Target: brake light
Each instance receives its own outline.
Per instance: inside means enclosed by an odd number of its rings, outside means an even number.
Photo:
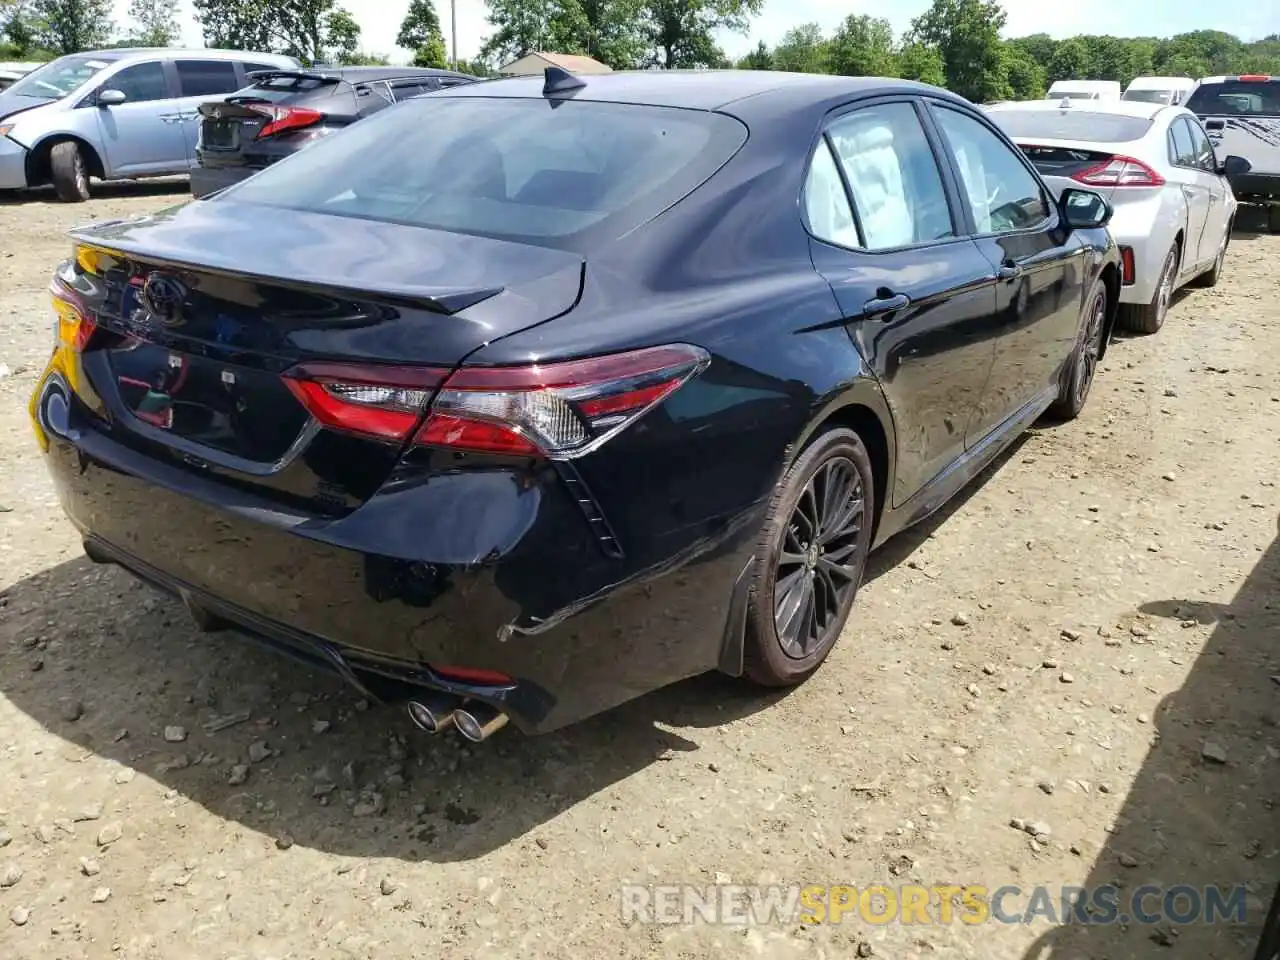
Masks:
[[[552,459],[570,459],[592,451],[642,417],[705,368],[710,358],[704,350],[683,343],[581,360],[515,367],[462,368],[446,380],[436,397],[427,418],[415,438],[415,443],[474,451],[526,455],[542,454]]]
[[[1144,162],[1128,156],[1119,155],[1108,158],[1100,163],[1072,175],[1072,179],[1090,186],[1101,187],[1141,187],[1162,186],[1167,182],[1160,174]]]
[[[321,112],[306,108],[257,104],[247,104],[247,108],[268,118],[268,122],[258,133],[255,138],[260,140],[289,130],[306,128],[315,124],[322,120],[324,116]]]
[[[1268,75],[1240,75],[1237,79],[1242,82],[1269,82],[1272,78]]]
[[[59,279],[55,279],[50,289],[51,298],[56,317],[55,326],[55,335],[58,346],[68,348],[77,353],[83,352],[96,330],[96,323],[78,294]]]
[[[709,357],[702,349],[678,343],[582,360],[512,367],[466,367],[450,375],[441,369],[334,363],[307,363],[285,373],[285,385],[323,426],[382,439],[477,452],[569,459],[594,450],[653,408],[708,365]],[[427,418],[413,434],[425,411]]]
[[[313,417],[326,427],[401,442],[407,440],[418,423],[430,398],[449,371],[430,368],[348,364],[344,363],[311,363],[293,368],[284,375],[284,382]]]

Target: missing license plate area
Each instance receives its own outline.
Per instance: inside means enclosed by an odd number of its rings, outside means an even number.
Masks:
[[[238,146],[239,138],[239,122],[227,120],[208,120],[203,125],[203,142],[204,146],[215,149],[234,149]]]

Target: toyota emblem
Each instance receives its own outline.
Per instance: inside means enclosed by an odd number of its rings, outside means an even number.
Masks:
[[[142,299],[149,312],[164,326],[176,326],[182,321],[182,309],[188,294],[188,289],[181,281],[171,275],[160,273],[152,273],[147,279],[142,290]]]

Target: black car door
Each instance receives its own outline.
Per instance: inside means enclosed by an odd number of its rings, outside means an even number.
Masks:
[[[832,287],[851,336],[880,381],[894,419],[898,450],[893,505],[903,503],[963,454],[965,429],[981,396],[994,360],[994,270],[962,228],[954,210],[949,168],[939,163],[936,138],[927,131],[922,106],[913,98],[895,98],[860,105],[831,119],[812,157],[804,198],[813,262]]]
[[[1021,153],[980,116],[932,101],[931,110],[961,190],[961,206],[977,245],[998,273],[996,293],[999,322],[997,351],[991,376],[967,428],[967,447],[975,446],[1006,419],[1029,404],[1050,402],[1057,393],[1058,377],[1077,340],[1089,268],[1086,246],[1062,227],[1050,193]]]

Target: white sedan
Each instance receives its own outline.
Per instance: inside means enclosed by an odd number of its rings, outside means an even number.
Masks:
[[[1173,291],[1192,280],[1203,286],[1214,286],[1222,273],[1237,203],[1226,173],[1239,174],[1243,159],[1216,157],[1210,140],[1194,114],[1181,107],[1130,101],[1115,102],[1054,100],[999,103],[986,108],[989,115],[1017,143],[1053,190],[1084,185],[1105,197],[1115,209],[1109,228],[1122,254],[1121,325],[1136,332],[1154,333],[1162,326]]]

